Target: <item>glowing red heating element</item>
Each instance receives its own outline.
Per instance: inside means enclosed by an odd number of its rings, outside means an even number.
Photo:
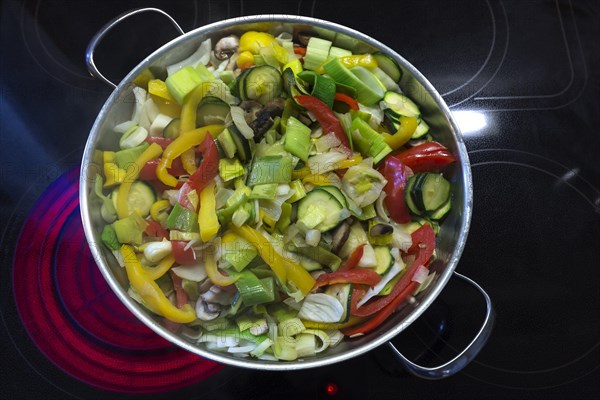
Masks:
[[[13,280],[16,305],[23,323],[33,342],[57,367],[79,380],[102,389],[126,393],[155,393],[175,390],[202,381],[221,369],[221,365],[188,352],[164,340],[136,319],[114,295],[100,273],[89,250],[80,220],[78,196],[79,184],[79,168],[73,168],[48,187],[33,208],[23,227],[14,253]]]

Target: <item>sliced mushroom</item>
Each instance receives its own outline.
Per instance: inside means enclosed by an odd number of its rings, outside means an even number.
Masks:
[[[255,119],[248,124],[253,130],[255,134],[256,139],[259,140],[265,132],[267,132],[273,125],[274,121],[268,113],[261,110],[257,115]]]
[[[294,38],[296,42],[303,46],[307,46],[308,42],[309,41],[311,37],[317,37],[319,36],[316,32],[308,30],[298,30],[294,32]]]
[[[272,100],[266,104],[262,111],[267,113],[272,117],[281,116],[283,113],[284,108],[285,104],[285,100],[282,98],[277,98],[273,100]]]
[[[249,124],[257,118],[259,112],[262,110],[263,106],[259,102],[252,100],[244,100],[239,105],[245,112],[245,121]]]
[[[214,53],[216,58],[221,61],[225,60],[231,57],[236,51],[239,47],[239,38],[234,35],[230,35],[220,39],[215,46]]]
[[[336,229],[333,235],[332,246],[331,250],[333,254],[338,254],[347,240],[349,236],[351,224],[348,222],[344,222]]]
[[[273,100],[269,102],[256,114],[256,118],[248,124],[253,129],[255,134],[258,139],[268,130],[271,128],[274,122],[273,118],[277,117],[282,115],[285,102],[283,99],[279,98]]]
[[[209,290],[199,296],[204,301],[210,304],[227,305],[231,304],[234,294],[234,293],[223,291],[220,286],[212,285]]]
[[[392,226],[387,224],[379,223],[373,226],[372,226],[369,232],[371,236],[375,237],[378,236],[382,236],[387,235],[393,233],[394,230]]]
[[[216,319],[220,315],[221,309],[220,305],[210,304],[202,300],[198,300],[196,304],[196,314],[199,319],[205,321],[210,321]]]

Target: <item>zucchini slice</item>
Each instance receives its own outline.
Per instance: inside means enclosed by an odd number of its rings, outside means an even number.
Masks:
[[[230,106],[225,102],[217,97],[211,96],[207,96],[202,99],[197,108],[196,119],[196,126],[200,127],[213,124],[223,124],[230,111]]]
[[[255,100],[264,105],[270,101],[280,96],[283,86],[283,81],[281,73],[275,68],[268,65],[264,65],[250,68],[246,74],[241,75],[238,91],[242,100]]]
[[[303,198],[299,201],[297,213],[298,221],[302,222],[310,229],[317,229],[323,232],[329,231],[342,222],[341,212],[344,208],[337,198],[327,191],[316,187]]]
[[[328,286],[324,293],[332,296],[336,298],[342,304],[344,311],[341,318],[338,322],[343,323],[348,321],[350,316],[351,301],[351,297],[353,289],[353,285],[340,283]]]
[[[344,195],[340,190],[340,189],[335,186],[330,185],[326,185],[324,186],[320,186],[319,188],[328,192],[336,198],[342,206],[347,208],[348,207],[346,199]]]
[[[163,133],[164,138],[169,138],[174,139],[178,137],[180,133],[180,120],[179,118],[175,118],[164,128]]]
[[[441,208],[450,199],[450,184],[441,174],[426,172],[428,173],[418,173],[409,178],[405,191],[405,197],[407,205],[414,214],[421,215],[427,215]],[[438,215],[444,216],[444,213],[441,209]]]
[[[141,216],[145,218],[149,215],[151,206],[156,200],[156,195],[154,189],[147,184],[141,181],[134,181],[128,194],[128,204],[129,210],[137,210]],[[111,198],[115,207],[117,206],[117,198],[118,188],[111,193]]]
[[[384,96],[384,101],[391,110],[397,114],[411,117],[415,117],[420,118],[421,113],[419,108],[410,98],[403,94],[387,91]]]
[[[232,124],[226,129],[228,130],[237,150],[239,161],[245,162],[250,160],[252,156],[251,148],[249,140],[244,137],[234,124]]]
[[[377,273],[382,276],[386,274],[394,264],[394,259],[391,253],[389,248],[386,246],[375,246],[374,248],[375,256],[377,261],[377,265],[374,270]]]
[[[390,56],[384,53],[379,52],[372,54],[377,63],[379,68],[384,72],[392,79],[396,82],[400,80],[402,75],[402,71],[400,67],[396,61]]]

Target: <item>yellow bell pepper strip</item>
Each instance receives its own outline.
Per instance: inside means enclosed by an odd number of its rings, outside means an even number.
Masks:
[[[150,214],[153,220],[162,224],[162,225],[166,224],[166,221],[168,217],[168,211],[171,207],[168,200],[159,200],[152,204],[150,211]]]
[[[298,169],[293,170],[292,173],[292,179],[295,180],[302,179],[310,175],[312,175],[312,173],[308,165],[304,165],[304,166]]]
[[[354,153],[352,157],[348,159],[346,159],[336,162],[336,170],[339,169],[346,169],[356,165],[360,164],[363,160],[362,156],[358,153]]]
[[[133,83],[137,86],[146,89],[150,80],[154,79],[154,76],[150,69],[144,69],[133,81]]]
[[[399,120],[400,126],[397,132],[393,135],[386,133],[382,133],[384,140],[393,150],[397,150],[410,140],[417,127],[418,123],[417,118],[414,117],[400,116]]]
[[[157,97],[166,101],[175,103],[176,100],[169,91],[165,82],[159,79],[153,79],[148,82],[148,90],[149,94]]]
[[[106,181],[103,186],[105,188],[113,186],[120,184],[124,181],[126,174],[126,170],[122,169],[116,164],[112,162],[106,162],[103,166],[104,174]]]
[[[238,67],[242,69],[248,68],[254,65],[255,63],[255,59],[253,54],[249,51],[244,51],[242,52],[241,52],[236,61]]]
[[[314,285],[315,281],[309,273],[304,268],[294,261],[280,255],[263,235],[255,229],[247,225],[238,228],[234,226],[231,227],[232,231],[251,243],[257,250],[262,259],[267,263],[281,283],[284,284],[289,281],[291,283],[305,295],[308,294]]]
[[[148,92],[161,113],[173,118],[179,118],[181,113],[181,107],[169,91],[165,82],[159,79],[153,79],[148,82]]]
[[[276,40],[274,36],[266,32],[248,31],[241,36],[239,40],[239,51],[242,52],[248,51],[255,55],[259,53],[261,48],[270,46],[274,43],[276,43]]]
[[[130,213],[128,203],[129,193],[132,185],[138,177],[141,170],[146,163],[160,156],[162,152],[162,148],[157,144],[153,143],[138,157],[130,168],[128,168],[126,175],[117,192],[117,213],[120,219],[127,217]]]
[[[206,272],[209,278],[213,284],[224,287],[224,286],[228,286],[236,282],[240,277],[240,275],[232,276],[226,276],[221,273],[218,268],[214,255],[214,248],[208,247],[204,253],[204,260]]]
[[[154,281],[149,276],[145,271],[138,259],[132,247],[127,245],[122,245],[120,251],[125,264],[126,271],[130,284],[146,303],[152,311],[174,322],[181,323],[189,323],[196,320],[196,314],[194,309],[188,303],[180,309],[173,305]]]
[[[171,254],[161,260],[158,265],[154,267],[150,267],[142,265],[143,270],[147,274],[148,278],[154,281],[162,277],[166,273],[167,273],[172,266],[175,262],[175,257]]]
[[[315,186],[321,186],[330,185],[331,181],[325,175],[321,174],[311,174],[302,179],[302,182],[304,185],[311,184]]]
[[[342,323],[329,323],[317,322],[305,320],[301,320],[306,329],[336,330],[337,330],[353,326],[365,320],[367,318],[351,315],[347,321]]]
[[[103,163],[114,163],[115,161],[115,152],[111,151],[104,151],[102,156],[103,160]]]
[[[377,62],[374,57],[370,54],[364,54],[362,55],[356,55],[346,56],[340,57],[340,61],[345,67],[350,68],[357,66],[361,66],[369,68],[375,68],[378,66]]]
[[[202,241],[207,242],[215,236],[219,230],[220,226],[216,213],[215,184],[213,179],[200,193],[200,207],[198,215],[199,228]]]
[[[208,125],[203,127],[194,129],[183,134],[170,143],[165,150],[160,162],[156,170],[156,174],[159,180],[166,185],[173,187],[176,187],[178,183],[177,179],[166,170],[171,167],[174,160],[182,155],[187,150],[202,143],[208,133],[214,138],[220,134],[224,129],[224,125]]]
[[[182,153],[181,157],[181,161],[184,168],[189,175],[193,174],[197,167],[196,166],[196,161],[195,152],[193,148],[191,148]]]

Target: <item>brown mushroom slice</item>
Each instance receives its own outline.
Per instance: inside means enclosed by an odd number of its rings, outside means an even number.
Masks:
[[[220,39],[216,44],[214,50],[214,55],[218,60],[223,61],[229,58],[236,52],[239,47],[239,38],[234,35],[230,35]]]

